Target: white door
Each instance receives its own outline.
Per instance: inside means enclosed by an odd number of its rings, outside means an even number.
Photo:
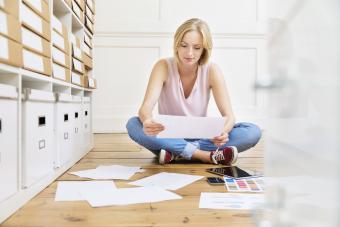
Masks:
[[[268,76],[266,81],[258,81],[257,86],[267,100],[267,114],[269,119],[266,125],[265,172],[268,178],[268,183],[266,191],[266,205],[255,214],[257,226],[339,226],[338,214],[339,210],[338,201],[340,174],[339,130],[340,58],[340,2],[336,0],[300,0],[290,1],[268,0],[269,18],[268,61]]]

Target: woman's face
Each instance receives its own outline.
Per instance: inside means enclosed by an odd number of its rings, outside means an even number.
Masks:
[[[178,56],[181,63],[187,65],[192,65],[197,64],[203,52],[203,39],[201,34],[197,31],[189,31],[184,35],[182,40],[178,48]]]

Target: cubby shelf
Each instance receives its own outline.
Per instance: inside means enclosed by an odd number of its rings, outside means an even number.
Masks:
[[[19,30],[15,33],[22,33],[24,27],[28,35],[22,43],[11,38],[10,34],[4,35],[4,40],[8,40],[32,55],[23,56],[21,67],[11,65],[19,65],[17,61],[13,63],[16,58],[6,59],[0,63],[0,142],[1,146],[0,153],[0,181],[6,183],[0,187],[0,223],[2,222],[78,161],[93,148],[92,115],[92,95],[95,89],[86,87],[85,80],[86,75],[93,76],[92,69],[92,56],[88,56],[87,60],[91,59],[91,64],[79,61],[82,66],[83,72],[77,72],[81,79],[79,85],[73,83],[71,75],[74,70],[72,63],[74,57],[72,45],[70,38],[71,34],[78,38],[77,42],[78,52],[85,44],[85,31],[92,40],[93,35],[86,30],[85,26],[79,19],[68,4],[63,0],[4,0],[11,4],[18,2],[18,11],[23,8],[33,15],[50,29],[51,35],[51,40],[47,40],[48,35],[38,32],[35,28],[24,24],[20,14],[13,15]],[[67,29],[65,37],[58,33],[66,45],[69,45],[69,49],[55,45],[52,35],[53,29],[53,16]],[[27,45],[27,37],[35,38],[30,40],[40,41],[48,44],[48,48],[40,51]],[[69,59],[71,63],[67,66],[55,61],[52,49],[55,48],[65,56],[65,64]],[[59,69],[65,69],[65,78],[55,76],[53,64]],[[48,10],[38,14],[36,7],[38,3],[42,5],[48,5]],[[0,7],[0,12],[4,11],[3,15],[12,14],[4,9]],[[28,56],[38,57],[34,59],[26,58]],[[45,61],[39,62],[39,57]],[[86,52],[81,52],[83,57]],[[50,49],[50,53],[45,52]]]

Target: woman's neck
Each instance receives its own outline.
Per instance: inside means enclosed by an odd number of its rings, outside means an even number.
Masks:
[[[197,75],[198,65],[199,64],[196,64],[192,66],[190,66],[184,65],[179,62],[177,65],[178,65],[178,69],[180,76],[191,76],[195,77]]]

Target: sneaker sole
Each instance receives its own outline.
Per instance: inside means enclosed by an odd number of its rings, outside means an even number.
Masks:
[[[231,147],[233,151],[233,159],[231,163],[232,164],[236,163],[236,162],[238,158],[238,152],[237,147],[233,146],[231,146]]]
[[[162,149],[160,152],[159,157],[159,164],[164,164],[164,162],[166,151]]]

